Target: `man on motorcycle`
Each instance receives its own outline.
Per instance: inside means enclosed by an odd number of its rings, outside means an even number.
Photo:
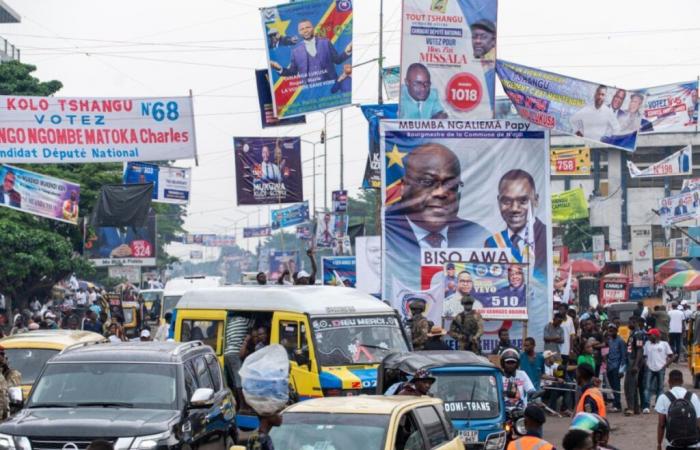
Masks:
[[[527,407],[527,396],[536,391],[527,373],[519,369],[519,354],[517,350],[513,349],[506,349],[501,353],[500,358],[501,366],[504,372],[503,382],[503,386],[505,398],[506,408],[521,407]]]
[[[543,424],[547,421],[543,410],[534,404],[530,404],[525,408],[524,415],[524,423],[526,430],[526,434],[508,445],[507,450],[555,450],[554,446],[542,438],[543,434]]]
[[[593,439],[594,446],[598,450],[616,450],[618,449],[608,443],[610,432],[610,426],[607,419],[596,414],[583,412],[576,414],[569,429],[572,430],[576,429],[590,432]]]

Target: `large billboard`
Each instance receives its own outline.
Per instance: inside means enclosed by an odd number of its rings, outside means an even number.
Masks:
[[[237,199],[238,205],[247,205],[293,203],[303,201],[303,185],[301,163],[300,138],[296,137],[278,138],[246,137],[235,137],[234,141]]]
[[[641,130],[642,133],[659,132],[697,132],[698,110],[698,80],[655,87],[646,89],[646,96],[643,113],[644,117]]]
[[[0,96],[0,162],[17,163],[61,163],[65,164],[169,160],[193,158],[196,153],[192,101],[190,97],[150,98],[99,98]]]
[[[383,298],[390,300],[398,310],[404,310],[399,293],[412,289],[425,291],[438,285],[444,298],[442,273],[446,262],[497,264],[504,266],[517,263],[523,265],[528,288],[527,307],[530,333],[537,338],[541,333],[550,316],[552,300],[551,259],[551,245],[548,132],[527,122],[502,120],[472,121],[445,120],[439,121],[395,121],[382,121],[383,200]]]
[[[149,214],[145,227],[98,227],[86,226],[84,248],[84,256],[89,259],[98,267],[103,266],[125,265],[130,266],[156,266],[156,215],[152,210]]]
[[[352,27],[353,17],[352,0],[305,0],[261,9],[261,14],[266,43],[266,50],[276,116],[282,119],[310,112],[351,104],[352,88]]]
[[[401,56],[401,70],[402,74],[399,105],[399,117],[410,119],[440,119],[493,118],[495,85],[497,0],[458,0],[446,1],[424,0],[403,0]]]
[[[140,183],[153,183],[154,185],[152,200],[155,202],[178,204],[188,204],[191,184],[191,168],[162,167],[152,164],[137,162],[131,162],[126,165],[123,178],[125,184]]]

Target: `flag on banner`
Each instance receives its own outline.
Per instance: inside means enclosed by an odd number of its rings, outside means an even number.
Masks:
[[[261,9],[261,14],[266,43],[275,114],[280,119],[350,104],[352,91],[352,27],[353,9],[352,0],[307,0],[302,2],[282,4],[275,7]]]
[[[335,256],[331,257],[323,257],[322,262],[323,284],[325,285],[351,287],[355,287],[356,283],[356,262],[354,256]]]
[[[374,105],[361,105],[362,111],[368,123],[369,152],[362,185],[363,189],[368,189],[372,188],[377,189],[381,188],[381,172],[380,149],[380,134],[379,124],[381,119],[393,119],[397,118],[398,108],[398,104],[378,104]]]
[[[551,198],[552,208],[552,221],[560,223],[587,218],[589,217],[589,205],[582,188],[576,188],[564,192],[552,194]]]
[[[271,90],[269,79],[269,74],[266,68],[261,70],[255,70],[256,82],[261,120],[261,124],[262,128],[274,127],[287,125],[306,124],[306,117],[302,116],[292,117],[284,119],[280,119],[275,116]]]
[[[535,124],[589,140],[602,143],[629,151],[634,151],[636,147],[637,134],[642,122],[642,107],[644,100],[644,91],[632,91],[607,86],[500,60],[495,65],[505,92],[512,101],[521,117]]]
[[[639,169],[632,161],[627,161],[627,164],[631,178],[665,177],[669,176],[688,175],[692,174],[692,147],[689,145],[656,163],[652,164],[644,170]]]
[[[698,116],[698,80],[687,82],[679,83],[645,89],[646,93],[641,131],[642,133],[661,132],[696,132]]]

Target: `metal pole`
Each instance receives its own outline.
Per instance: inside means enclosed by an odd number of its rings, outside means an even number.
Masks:
[[[318,143],[313,143],[313,153],[312,162],[313,166],[312,170],[313,174],[313,180],[312,182],[313,188],[312,203],[313,201],[312,212],[312,216],[315,211],[316,205],[317,207],[316,198],[316,166],[315,162],[316,156],[316,152],[315,148],[317,144]]]
[[[328,137],[327,132],[327,114],[328,113],[324,112],[324,127],[323,131],[324,135],[324,183],[323,189],[324,191],[324,200],[323,198],[324,210],[328,209],[327,208],[327,153],[328,155],[327,148]]]
[[[344,163],[343,142],[343,123],[344,119],[343,114],[343,109],[340,109],[340,190],[343,190],[344,186]]]
[[[378,72],[378,104],[383,104],[382,78],[383,76],[383,0],[380,0],[379,5],[380,5],[379,18],[379,49]]]

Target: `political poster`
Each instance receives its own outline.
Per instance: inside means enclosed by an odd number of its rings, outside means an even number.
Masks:
[[[271,236],[272,230],[270,226],[262,226],[258,227],[243,227],[243,238],[266,237]]]
[[[570,190],[552,194],[551,196],[552,210],[552,221],[556,223],[562,223],[575,220],[589,218],[589,206],[584,192],[582,188],[576,188]]]
[[[13,163],[59,163],[66,164],[169,160],[194,158],[196,154],[192,102],[191,97],[151,98],[105,98],[0,96],[0,162]]]
[[[246,137],[236,137],[234,140],[237,200],[238,205],[249,205],[294,203],[303,201],[303,191],[300,138],[296,137],[276,138]]]
[[[316,237],[315,242],[317,247],[322,248],[333,248],[336,243],[336,239],[341,238],[347,234],[348,224],[348,216],[343,214],[332,214],[329,212],[316,212]]]
[[[424,0],[403,0],[401,55],[401,84],[399,106],[399,118],[412,119],[447,119],[494,118],[495,87],[497,0],[460,0],[446,1]]]
[[[203,259],[203,252],[200,250],[191,250],[190,253],[190,259],[195,260],[199,260]]]
[[[304,201],[304,202],[292,205],[284,208],[273,210],[271,212],[271,227],[273,230],[290,226],[301,224],[309,220],[309,208],[308,201]]]
[[[664,132],[697,132],[698,110],[698,80],[686,82],[654,87],[646,89],[646,96],[644,106],[641,133]]]
[[[126,166],[123,178],[124,184],[145,183],[154,183],[152,199],[155,202],[177,204],[188,204],[191,185],[191,168],[162,167],[157,165],[138,162],[129,162]]]
[[[632,264],[632,285],[638,287],[652,287],[654,282],[654,268],[652,238],[652,225],[643,225],[641,226],[631,226],[631,242]]]
[[[700,217],[700,189],[684,192],[661,199],[659,203],[659,212],[661,224],[665,227],[669,227],[673,224]]]
[[[349,235],[343,235],[345,236],[336,237],[333,242],[332,252],[334,256],[347,256],[352,255],[352,249],[351,240]]]
[[[400,91],[400,86],[401,68],[397,65],[398,66],[382,67],[382,79],[387,98],[390,99],[398,99]]]
[[[148,216],[145,227],[94,227],[87,224],[84,234],[85,238],[83,250],[83,256],[99,267],[124,265],[129,266],[156,266],[156,215],[152,210]]]
[[[353,9],[352,0],[308,0],[303,2],[289,3],[260,9],[266,42],[266,49],[275,115],[280,118],[298,116],[308,112],[323,110],[350,104],[352,93],[352,37]]]
[[[269,78],[269,74],[266,68],[261,70],[255,70],[256,82],[261,120],[261,124],[262,128],[302,124],[306,123],[306,116],[291,117],[283,119],[278,118],[275,114]]]
[[[348,201],[348,194],[347,190],[339,190],[337,191],[332,191],[332,208],[334,213],[343,213],[347,211]]]
[[[383,223],[382,296],[400,310],[400,300],[395,289],[403,287],[416,290],[438,287],[444,297],[445,285],[442,279],[446,263],[523,264],[530,294],[526,300],[531,332],[541,343],[541,333],[550,316],[552,302],[551,245],[548,132],[524,121],[494,120],[464,121],[455,120],[425,121],[382,120]],[[429,267],[432,273],[423,273]]]
[[[361,105],[361,109],[368,122],[369,151],[362,185],[363,189],[381,189],[381,171],[379,126],[380,120],[397,118],[398,108],[398,104],[376,104],[374,105]]]
[[[331,257],[322,257],[323,284],[333,286],[356,287],[356,261],[354,256],[333,256]]]
[[[298,251],[270,251],[268,260],[269,266],[269,279],[276,282],[280,275],[286,271],[292,274],[299,271],[299,256]]]
[[[587,176],[591,174],[591,166],[590,149],[587,147],[571,147],[569,148],[552,148],[550,151],[550,165],[551,175],[555,176]]]
[[[1,174],[2,180],[2,187],[0,191],[0,206],[6,207],[27,213],[59,221],[77,225],[79,214],[80,185],[75,183],[19,168],[3,164]]]
[[[309,224],[305,224],[296,227],[296,235],[297,239],[304,240],[311,240],[313,236],[312,230],[312,226]]]
[[[201,234],[185,234],[182,239],[182,243],[187,244],[197,244],[206,247],[215,247],[234,246],[236,243],[236,239],[234,235]]]
[[[522,118],[534,124],[559,131],[563,133],[581,137],[586,140],[604,144],[632,152],[636,149],[637,135],[641,125],[643,116],[644,91],[627,90],[603,85],[504,61],[498,60],[496,68],[504,90]]]
[[[138,284],[141,280],[141,267],[137,266],[109,266],[108,269],[108,275],[110,278],[123,279],[133,284]]]
[[[631,178],[642,178],[659,177],[674,176],[691,175],[693,166],[692,157],[692,147],[689,145],[658,162],[652,164],[643,170],[638,168],[632,161],[627,161],[627,164]]]
[[[361,291],[379,298],[381,295],[381,260],[382,256],[381,247],[381,236],[365,236],[355,238],[355,243],[357,267],[357,277],[356,288]]]

